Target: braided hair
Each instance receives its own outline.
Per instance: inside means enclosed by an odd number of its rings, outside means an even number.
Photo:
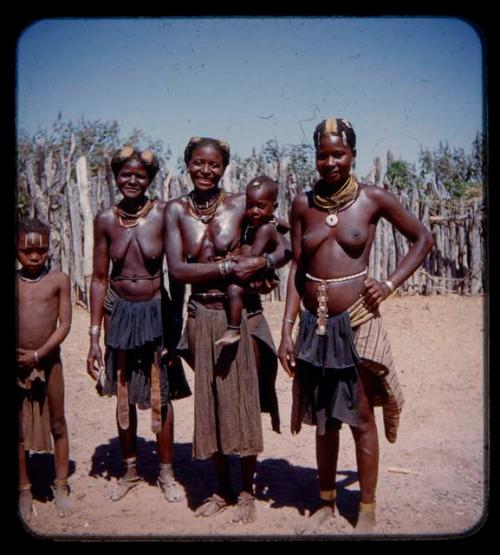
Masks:
[[[192,152],[197,148],[207,146],[211,146],[218,150],[222,157],[224,167],[228,166],[230,159],[230,149],[229,145],[226,141],[205,137],[199,137],[197,136],[190,139],[184,151],[184,160],[187,166],[191,160]]]
[[[314,131],[313,138],[315,149],[319,150],[321,138],[326,135],[335,135],[341,137],[345,145],[349,144],[351,150],[355,150],[356,140],[356,135],[351,123],[347,119],[334,118],[330,118],[324,120],[317,125]]]
[[[142,151],[130,146],[124,146],[124,147],[116,151],[111,161],[111,166],[115,179],[122,168],[129,160],[137,160],[142,164],[149,177],[150,181],[152,181],[156,175],[159,169],[159,162],[154,152],[150,148]]]

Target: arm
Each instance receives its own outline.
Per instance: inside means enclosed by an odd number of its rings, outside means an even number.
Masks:
[[[71,299],[71,284],[69,276],[61,272],[57,277],[59,309],[58,314],[58,324],[55,330],[41,347],[35,350],[18,349],[18,361],[21,366],[32,368],[36,367],[39,361],[48,356],[64,341],[70,331],[72,314]]]
[[[395,269],[387,278],[396,288],[412,275],[421,264],[434,244],[432,233],[412,214],[402,206],[394,195],[380,188],[370,188],[370,195],[378,205],[380,215],[385,218],[413,244]],[[374,308],[389,296],[392,292],[388,285],[368,278],[365,282],[365,289],[364,293],[365,301],[369,308]]]
[[[278,232],[275,225],[271,223],[263,224],[256,230],[254,241],[251,247],[249,255],[252,256],[259,256],[266,252],[271,252],[276,250]]]
[[[169,271],[168,275],[169,279],[169,287],[171,302],[171,315],[172,329],[167,329],[168,337],[168,343],[170,346],[170,350],[174,350],[180,338],[182,332],[183,316],[183,308],[185,293],[185,285],[175,280]]]
[[[284,369],[291,378],[294,374],[295,360],[295,349],[291,334],[295,320],[299,310],[301,298],[301,288],[302,273],[301,269],[302,257],[301,247],[302,235],[302,225],[301,218],[304,207],[304,199],[301,195],[293,200],[291,214],[291,237],[292,241],[291,250],[292,258],[288,277],[285,308],[282,325],[280,345],[278,351],[278,356]]]
[[[96,217],[94,224],[94,241],[93,264],[93,272],[90,287],[90,326],[100,326],[104,315],[104,301],[108,285],[109,255],[109,249],[108,240],[106,236],[103,215],[99,213]],[[102,353],[99,342],[100,335],[90,335],[90,345],[87,360],[87,371],[91,377],[95,380],[97,379],[97,373],[93,365],[103,368],[103,360]]]

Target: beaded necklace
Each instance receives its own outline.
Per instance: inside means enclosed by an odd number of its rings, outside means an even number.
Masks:
[[[154,201],[148,198],[146,202],[142,208],[135,213],[131,214],[127,212],[118,206],[114,206],[114,211],[117,215],[120,226],[124,228],[129,228],[137,226],[140,222],[140,220],[146,217],[149,213],[154,205]],[[125,219],[130,221],[130,223],[126,223]]]
[[[206,225],[213,219],[218,209],[223,203],[225,199],[225,190],[220,189],[216,195],[210,200],[201,205],[196,202],[195,195],[195,191],[191,191],[187,196],[189,212],[194,217]]]
[[[350,176],[337,192],[330,196],[323,196],[316,193],[316,185],[313,192],[313,201],[317,208],[328,211],[328,215],[325,219],[325,222],[328,226],[333,227],[337,225],[338,221],[337,212],[344,210],[354,203],[358,196],[359,190],[359,186],[357,181],[354,176]]]
[[[22,269],[18,274],[20,279],[25,282],[32,283],[40,281],[48,272],[49,271],[48,267],[45,267],[44,269],[38,277],[34,278],[29,278],[25,276],[23,276],[22,271]]]

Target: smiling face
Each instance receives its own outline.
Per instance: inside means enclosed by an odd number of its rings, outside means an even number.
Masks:
[[[216,187],[224,172],[225,168],[222,156],[218,149],[211,145],[206,145],[193,149],[187,168],[195,189],[200,192],[206,192]]]
[[[269,189],[264,186],[260,187],[255,187],[249,186],[246,191],[246,216],[252,226],[258,226],[271,220],[276,207],[275,196]]]
[[[326,134],[320,140],[319,148],[316,152],[316,164],[317,170],[326,183],[333,185],[341,185],[349,178],[352,161],[355,156],[356,151],[351,149],[350,144],[344,144],[342,138],[336,135]]]
[[[116,182],[119,189],[124,198],[131,200],[137,199],[142,197],[149,186],[151,182],[149,175],[144,166],[138,159],[131,159],[125,162],[116,175]]]
[[[47,235],[35,232],[26,233],[20,230],[18,237],[17,257],[25,273],[34,276],[38,275],[44,268],[48,260],[49,242]]]

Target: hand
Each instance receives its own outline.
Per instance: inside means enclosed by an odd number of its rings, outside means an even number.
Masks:
[[[236,264],[233,270],[233,274],[237,279],[241,281],[246,282],[256,273],[266,267],[266,260],[262,257],[241,257],[237,259]]]
[[[27,369],[32,369],[37,366],[38,362],[35,353],[37,351],[21,348],[17,348],[17,366]]]
[[[102,353],[101,349],[98,343],[93,342],[95,343],[91,343],[87,359],[87,372],[91,378],[96,382],[98,377],[98,372],[104,368]]]
[[[278,351],[278,357],[282,366],[288,375],[292,378],[295,372],[295,347],[292,339],[290,334],[282,334],[280,345]]]
[[[372,310],[378,307],[380,303],[390,296],[391,292],[390,288],[384,283],[371,278],[366,278],[364,281],[364,288],[363,292],[364,302],[368,309]]]

